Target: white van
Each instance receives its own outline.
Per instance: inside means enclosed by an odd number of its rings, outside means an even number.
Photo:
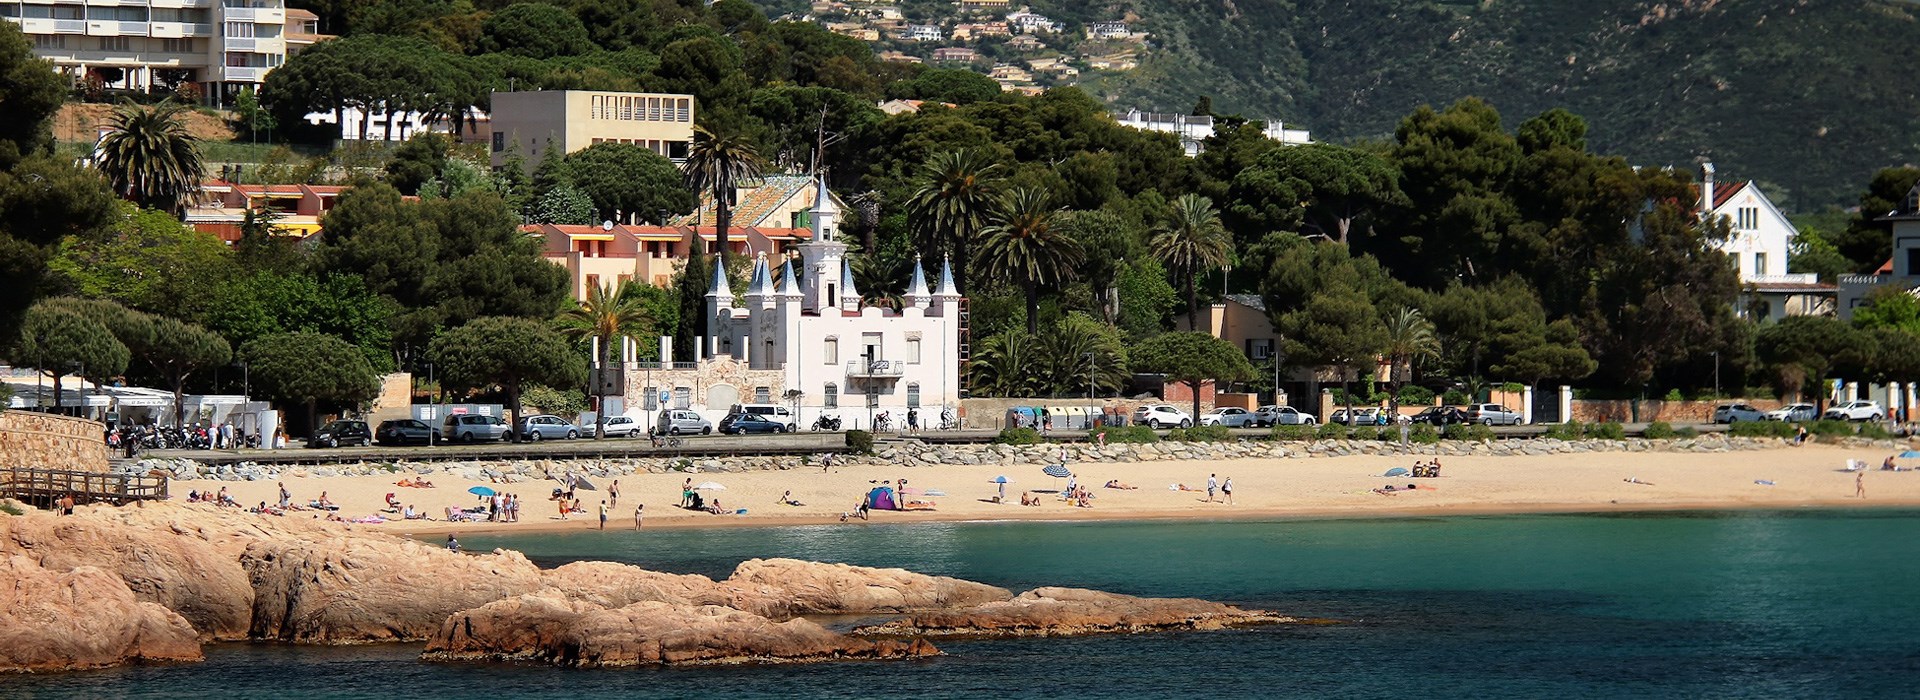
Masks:
[[[695,411],[683,409],[661,410],[656,427],[658,433],[663,435],[708,434],[712,432],[713,426],[708,420]]]
[[[797,426],[797,419],[788,407],[775,404],[744,404],[737,407],[734,412],[755,414],[764,418],[769,421],[781,424],[786,432],[793,432]]]

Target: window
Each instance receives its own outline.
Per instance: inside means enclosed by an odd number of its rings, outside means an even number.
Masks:
[[[189,38],[166,38],[161,40],[161,51],[167,53],[194,53],[193,40]]]
[[[66,48],[66,37],[61,35],[34,35],[34,44],[35,48],[46,49],[62,49]]]
[[[838,364],[838,343],[837,338],[828,338],[825,342],[825,363],[829,365],[834,365]]]
[[[1754,259],[1755,275],[1764,275],[1768,274],[1767,269],[1767,265],[1768,261],[1766,253],[1755,253]]]
[[[1270,339],[1250,339],[1247,341],[1248,347],[1248,354],[1251,359],[1256,361],[1268,359],[1272,354],[1274,340]]]
[[[674,388],[673,395],[673,407],[677,409],[686,409],[690,408],[691,396],[691,388],[684,386],[680,386]]]
[[[250,22],[226,22],[224,25],[224,36],[230,38],[255,38],[255,25]]]
[[[823,394],[823,407],[830,409],[837,409],[839,400],[839,391],[837,385],[831,382],[825,384]]]
[[[100,37],[100,50],[105,51],[126,51],[130,50],[130,39],[127,37]]]
[[[919,364],[921,361],[921,340],[916,338],[907,340],[907,361],[911,364]]]
[[[505,150],[505,134],[500,132],[494,132],[492,135],[492,151],[499,152]]]
[[[646,386],[643,392],[643,410],[648,411],[653,411],[659,409],[658,400],[658,391],[656,387],[652,386]]]
[[[907,406],[910,408],[918,408],[921,404],[921,396],[920,385],[917,383],[909,383],[907,386]]]
[[[1736,228],[1740,230],[1754,230],[1758,228],[1759,218],[1759,211],[1757,207],[1742,207],[1736,210]]]
[[[754,389],[754,402],[762,404],[771,402],[770,388],[766,386],[756,386]]]

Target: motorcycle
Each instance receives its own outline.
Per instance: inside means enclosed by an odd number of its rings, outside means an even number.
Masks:
[[[812,431],[836,431],[840,430],[842,424],[841,419],[835,416],[822,415],[818,417],[812,427]]]

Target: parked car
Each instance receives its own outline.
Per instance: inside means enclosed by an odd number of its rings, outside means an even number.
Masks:
[[[1726,404],[1715,407],[1712,417],[1713,423],[1721,423],[1730,424],[1743,421],[1749,422],[1767,420],[1766,413],[1748,404]]]
[[[777,433],[787,432],[786,426],[758,413],[729,413],[719,424],[719,431],[724,434]]]
[[[1253,427],[1257,421],[1256,414],[1245,409],[1236,407],[1220,407],[1202,415],[1200,422],[1202,426],[1219,425],[1231,428]]]
[[[1431,406],[1412,416],[1411,423],[1426,424],[1437,426],[1468,423],[1469,419],[1465,411],[1455,407],[1445,406]]]
[[[1788,405],[1776,410],[1766,413],[1766,419],[1771,421],[1794,422],[1804,422],[1816,420],[1819,416],[1819,412],[1813,404],[1803,403],[1797,403]]]
[[[773,422],[781,424],[789,433],[797,426],[797,420],[789,407],[775,404],[744,404],[736,408],[735,412],[755,414]]]
[[[695,434],[710,434],[714,428],[711,422],[696,412],[684,409],[661,410],[657,421],[656,430],[659,434],[670,435]]]
[[[623,416],[610,416],[605,419],[604,424],[601,428],[607,437],[632,437],[644,434],[643,423],[635,417],[622,415]]]
[[[383,445],[431,444],[435,430],[424,421],[411,419],[384,420],[374,432],[375,440]]]
[[[442,436],[446,441],[469,443],[480,441],[502,441],[511,439],[511,433],[506,421],[502,417],[476,414],[450,414],[444,419],[442,427]]]
[[[1289,406],[1270,405],[1261,407],[1255,414],[1258,425],[1265,427],[1277,425],[1314,425],[1317,419],[1311,414],[1301,412]]]
[[[1825,413],[1824,418],[1831,419],[1853,421],[1875,421],[1884,419],[1885,411],[1874,401],[1850,401],[1830,407]]]
[[[1355,407],[1350,410],[1344,407],[1334,411],[1328,422],[1335,424],[1358,425],[1385,425],[1386,423],[1380,408],[1376,407]]]
[[[522,417],[518,430],[522,438],[531,441],[539,441],[543,439],[577,439],[581,433],[579,428],[563,418],[548,413]]]
[[[1517,411],[1513,411],[1502,405],[1490,403],[1470,404],[1465,411],[1469,422],[1479,423],[1487,426],[1500,425],[1522,425],[1525,421],[1525,417]]]
[[[1139,407],[1133,414],[1133,423],[1137,425],[1146,425],[1155,429],[1160,429],[1164,427],[1176,427],[1185,428],[1193,426],[1193,420],[1186,412],[1176,407],[1165,404],[1150,404]]]
[[[319,428],[306,443],[309,448],[326,447],[337,447],[341,445],[370,445],[373,436],[366,422],[359,420],[333,420]]]

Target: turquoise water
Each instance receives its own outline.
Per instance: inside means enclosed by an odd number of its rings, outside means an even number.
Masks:
[[[1670,697],[1701,698],[1914,697],[1920,685],[1920,511],[1798,511],[1183,523],[1003,523],[692,530],[469,537],[468,547],[510,546],[548,566],[584,558],[626,561],[664,570],[724,576],[743,558],[783,556],[907,568],[1008,586],[1075,585],[1136,594],[1194,596],[1343,621],[1335,625],[1120,637],[944,643],[948,656],[917,662],[583,671],[500,664],[420,664],[413,645],[322,649],[256,645],[213,646],[206,663],[0,679],[0,697],[244,698],[477,697],[661,698],[926,697],[1164,698],[1169,697]]]

